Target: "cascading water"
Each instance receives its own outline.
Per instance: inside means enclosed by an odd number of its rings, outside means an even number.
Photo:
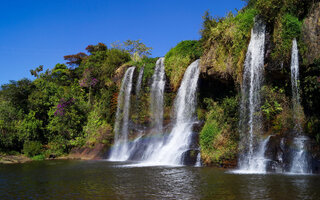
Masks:
[[[164,58],[159,58],[156,63],[154,73],[152,77],[152,81],[150,97],[150,109],[152,120],[152,134],[151,132],[152,137],[141,137],[137,140],[135,140],[134,144],[131,149],[131,154],[129,159],[136,160],[142,160],[142,161],[146,160],[162,145],[163,141],[163,136],[162,138],[163,130],[163,104],[165,84],[165,73]]]
[[[151,107],[152,122],[154,127],[153,131],[156,133],[162,133],[163,125],[163,101],[164,97],[165,79],[165,73],[164,58],[161,58],[157,60],[156,64],[155,71],[152,78],[151,93],[151,103],[150,107]]]
[[[298,50],[297,43],[296,39],[294,39],[292,44],[291,67],[291,77],[292,93],[292,97],[293,111],[294,115],[293,118],[295,122],[294,132],[295,136],[293,141],[294,149],[290,172],[291,173],[303,173],[301,174],[309,173],[309,169],[307,156],[305,150],[306,143],[309,139],[305,136],[303,136],[303,134],[300,120],[299,119],[299,114],[302,112],[300,103],[299,88],[298,82],[299,80],[299,67]]]
[[[139,99],[141,89],[142,79],[144,71],[144,67],[142,67],[139,72],[139,74],[137,82],[135,91],[137,99],[138,97]]]
[[[199,75],[199,59],[190,65],[187,69],[185,73],[174,104],[174,126],[170,134],[166,140],[159,142],[156,148],[148,158],[145,163],[152,165],[179,165],[183,164],[183,154],[189,150],[192,138],[192,127],[195,121],[194,114],[196,106],[196,94],[197,86]]]
[[[240,149],[241,153],[239,159],[239,171],[242,171],[246,173],[264,173],[266,170],[264,153],[265,151],[265,143],[268,138],[265,140],[261,140],[262,127],[262,123],[260,110],[261,104],[261,99],[260,94],[263,81],[264,67],[265,34],[266,25],[261,21],[256,18],[254,26],[251,32],[251,39],[247,51],[244,69],[242,89],[241,87],[242,97],[240,115],[240,134],[241,138],[240,145]]]
[[[129,134],[128,125],[129,121],[130,99],[132,87],[133,72],[134,74],[135,67],[131,67],[127,69],[127,70],[122,81],[120,92],[118,97],[116,117],[115,126],[114,133],[115,131],[115,143],[110,153],[109,161],[123,161],[127,160],[130,155],[128,151],[129,150],[128,143],[128,132]]]

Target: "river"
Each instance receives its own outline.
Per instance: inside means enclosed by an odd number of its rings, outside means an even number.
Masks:
[[[4,165],[0,165],[0,199],[105,199],[218,199],[229,200],[266,199],[277,199],[281,200],[288,199],[292,200],[297,199],[320,199],[320,191],[319,187],[320,179],[320,175],[288,175],[276,174],[254,175],[234,174],[222,169],[210,167],[167,167],[163,166],[151,167],[136,167],[131,165],[131,163],[119,163],[104,161],[50,160],[52,161],[38,161],[21,164]]]

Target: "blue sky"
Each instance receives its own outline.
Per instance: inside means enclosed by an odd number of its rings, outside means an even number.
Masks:
[[[29,71],[43,64],[45,69],[54,67],[55,63],[64,63],[63,56],[80,52],[84,52],[87,45],[102,42],[108,45],[117,40],[123,41],[129,39],[135,40],[140,39],[148,46],[153,46],[152,57],[162,56],[180,41],[200,38],[199,31],[201,27],[203,14],[207,10],[214,16],[225,16],[227,12],[240,9],[245,5],[244,1],[238,0],[153,0],[49,0],[9,0],[1,1],[0,12],[0,84],[7,83],[11,80],[18,80],[25,77],[32,78]]]

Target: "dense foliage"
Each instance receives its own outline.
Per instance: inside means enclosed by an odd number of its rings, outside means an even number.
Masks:
[[[33,81],[25,79],[17,81],[12,81],[9,83],[1,86],[0,97],[0,150],[9,153],[14,151],[23,153],[30,157],[37,156],[36,159],[51,155],[58,156],[69,152],[71,148],[83,146],[93,146],[97,143],[111,144],[113,140],[112,126],[114,122],[117,100],[118,87],[116,81],[111,79],[116,75],[117,69],[125,63],[134,62],[133,64],[144,66],[147,72],[145,76],[150,77],[155,60],[150,60],[145,56],[150,54],[150,48],[139,41],[135,41],[127,40],[121,48],[108,48],[102,43],[95,45],[89,45],[86,49],[89,54],[81,53],[65,56],[65,59],[70,67],[63,64],[58,64],[51,70],[43,71],[43,66],[40,66],[34,70],[30,70],[31,74],[37,78]],[[131,60],[138,55],[140,59],[135,62]]]
[[[189,40],[187,41],[183,41],[177,44],[177,46],[171,49],[165,56],[166,75],[168,76],[171,82],[170,82],[174,90],[177,90],[178,87],[185,71],[189,64],[198,59],[199,59],[202,54],[202,48],[199,42],[199,41],[192,40],[194,41]]]
[[[237,143],[239,137],[237,129],[238,121],[238,97],[227,97],[219,102],[215,102],[211,99],[206,99],[205,101],[208,105],[209,112],[207,113],[205,125],[200,133],[199,141],[201,148],[202,157],[207,164],[211,163],[224,165],[228,161],[234,160],[237,156],[237,151],[238,147]]]

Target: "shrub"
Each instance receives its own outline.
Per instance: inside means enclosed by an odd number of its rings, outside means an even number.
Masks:
[[[45,160],[46,156],[45,158],[45,155],[41,154],[39,155],[34,156],[33,155],[32,160],[42,161],[40,160]]]
[[[23,150],[24,154],[28,156],[29,157],[33,157],[37,155],[40,155],[41,154],[43,150],[42,145],[39,141],[26,141],[23,146]]]
[[[112,127],[104,121],[98,111],[100,107],[96,107],[89,113],[88,117],[88,121],[86,126],[84,126],[84,130],[86,135],[86,145],[89,146],[93,146],[98,143],[102,143],[104,144],[111,145],[111,144],[113,140]]]
[[[294,38],[300,37],[299,36],[301,32],[301,28],[302,24],[297,17],[293,16],[290,14],[286,14],[283,16],[282,23],[283,29],[282,34],[282,38],[285,40],[290,40],[290,41]]]
[[[207,120],[200,134],[200,145],[202,150],[205,151],[212,151],[213,149],[213,142],[215,138],[221,131],[221,129],[220,129],[217,121],[215,120]],[[211,117],[212,113],[211,114],[210,112],[209,117]]]
[[[274,60],[278,60],[282,62],[285,61],[289,61],[291,57],[292,41],[295,37],[299,42],[299,38],[301,33],[302,22],[296,17],[287,13],[285,15],[280,18],[282,19],[275,23],[275,28],[273,37],[274,39],[275,46],[273,51],[272,56]],[[299,43],[299,46],[301,46],[301,43]]]
[[[58,156],[68,153],[70,149],[69,141],[66,139],[61,135],[56,135],[55,137],[51,138],[49,144],[48,142],[46,154],[49,156],[49,155],[53,155]]]
[[[275,87],[269,86],[264,86],[262,89],[263,98],[264,100],[261,106],[261,110],[263,115],[264,121],[264,126],[268,132],[270,132],[273,134],[285,134],[289,130],[293,128],[293,112],[291,108],[291,102],[289,98],[285,94],[285,90],[276,86]],[[298,117],[301,122],[304,120],[303,114],[299,113]]]

